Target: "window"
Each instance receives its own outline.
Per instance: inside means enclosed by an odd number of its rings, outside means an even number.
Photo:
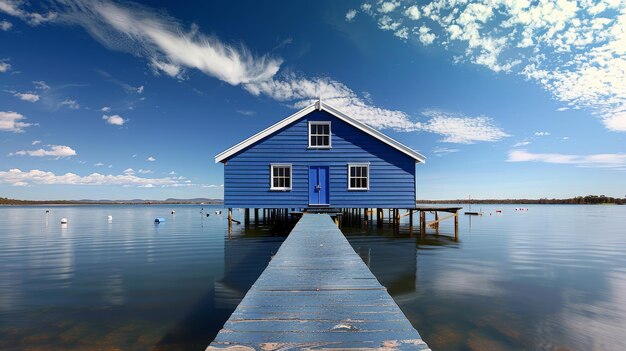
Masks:
[[[271,185],[270,190],[291,190],[292,170],[292,166],[289,164],[271,164]]]
[[[309,147],[314,148],[331,148],[331,126],[330,122],[315,122],[311,121],[309,124]]]
[[[348,190],[369,190],[369,164],[348,164]]]

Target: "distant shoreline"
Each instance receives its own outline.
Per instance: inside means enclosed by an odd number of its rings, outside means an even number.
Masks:
[[[626,205],[626,198],[615,198],[602,195],[588,195],[586,196],[580,196],[572,198],[560,199],[550,199],[546,198],[538,199],[475,199],[437,200],[418,200],[417,203],[426,204],[556,204],[589,205]]]
[[[29,205],[35,206],[40,205],[159,205],[163,204],[178,205],[182,204],[197,205],[223,205],[223,199],[210,199],[206,198],[184,199],[148,200],[139,199],[127,200],[21,200],[4,198],[0,198],[0,206],[6,206]],[[479,199],[431,200],[426,200],[422,199],[415,202],[418,204],[574,204],[572,205],[581,204],[587,205],[591,204],[606,205],[610,204],[619,205],[626,205],[626,198],[615,198],[602,195],[590,195],[564,199]]]

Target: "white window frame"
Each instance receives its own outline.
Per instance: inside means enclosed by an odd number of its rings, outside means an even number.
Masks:
[[[370,173],[370,164],[368,163],[349,163],[347,166],[347,182],[348,190],[351,191],[369,191],[370,189],[370,180],[371,182]],[[357,188],[351,187],[351,181],[350,183],[351,177],[351,167],[366,167],[367,171],[367,187],[365,188]]]
[[[273,163],[271,164],[270,165],[270,190],[275,191],[291,191],[293,186],[293,169],[292,164],[282,163]],[[274,175],[274,167],[289,167],[289,172],[290,186],[288,187],[274,187],[274,181],[273,183]]]
[[[332,148],[332,129],[331,122],[329,121],[309,121],[308,124],[308,148],[319,149],[328,149]],[[329,138],[329,145],[325,146],[318,146],[320,145],[315,146],[311,145],[311,137],[312,125],[328,125],[329,132],[328,136]],[[320,134],[316,134],[315,135],[320,136],[324,136],[326,135]]]

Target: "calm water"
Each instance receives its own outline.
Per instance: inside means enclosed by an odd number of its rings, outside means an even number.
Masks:
[[[204,350],[282,243],[289,229],[261,225],[256,230],[235,226],[231,238],[227,232],[225,215],[215,215],[216,206],[147,206],[111,206],[0,207],[0,350]],[[514,211],[517,206],[483,206],[484,217],[461,217],[459,241],[454,241],[452,221],[442,223],[437,237],[430,228],[424,237],[404,224],[399,230],[362,224],[343,228],[351,244],[402,308],[409,319],[434,350],[626,350],[626,206],[527,206],[529,211]],[[168,219],[158,226],[151,223],[156,216]],[[60,217],[70,219],[66,229],[60,225]],[[107,223],[107,215],[113,215],[113,222]],[[200,215],[201,207],[211,216]],[[52,210],[46,219],[45,208]],[[495,208],[504,210],[496,216]]]

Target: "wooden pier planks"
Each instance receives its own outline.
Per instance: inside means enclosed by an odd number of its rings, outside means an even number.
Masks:
[[[267,267],[243,299],[207,350],[330,350],[347,349],[370,350],[430,350],[391,297],[352,248],[344,236],[327,214],[304,214]]]

